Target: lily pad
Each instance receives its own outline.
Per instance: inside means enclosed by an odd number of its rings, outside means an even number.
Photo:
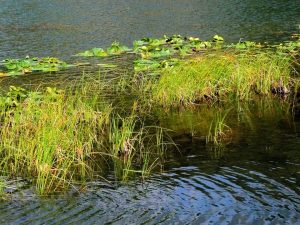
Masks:
[[[26,74],[34,72],[55,72],[68,67],[68,64],[56,58],[50,57],[40,58],[38,58],[34,57],[36,58],[16,59],[5,59],[2,65],[4,69],[4,71],[3,72],[9,75],[19,75]]]
[[[119,42],[113,42],[109,48],[107,49],[107,53],[110,55],[116,54],[120,54],[124,53],[128,51],[130,51],[130,49],[126,46],[122,45],[121,46]]]
[[[89,50],[76,54],[76,56],[91,57],[103,57],[108,56],[108,53],[106,52],[101,48],[94,48],[90,50]]]
[[[213,40],[215,42],[224,42],[224,38],[218,35],[214,35]]]

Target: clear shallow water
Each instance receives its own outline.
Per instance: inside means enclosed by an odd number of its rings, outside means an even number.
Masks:
[[[192,35],[198,36],[204,39],[209,39],[215,34],[221,34],[229,41],[237,41],[242,38],[260,41],[280,41],[288,39],[290,34],[297,31],[296,25],[300,23],[299,17],[300,5],[298,0],[246,1],[230,0],[226,1],[214,0],[191,0],[187,1],[175,0],[155,0],[151,1],[139,0],[129,0],[125,1],[109,0],[96,1],[68,0],[63,1],[57,0],[50,1],[42,0],[0,0],[0,59],[11,57],[23,57],[28,54],[33,56],[55,56],[63,58],[67,58],[80,51],[97,46],[109,46],[115,39],[130,46],[132,41],[146,36],[159,37],[165,34],[169,35],[173,34]]]

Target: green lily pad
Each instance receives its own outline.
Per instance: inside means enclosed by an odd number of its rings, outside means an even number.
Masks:
[[[76,54],[76,56],[89,57],[103,57],[108,56],[108,53],[106,52],[101,48],[94,48],[90,50],[89,50]]]
[[[213,40],[215,42],[223,42],[224,40],[224,38],[218,35],[214,35]]]
[[[138,59],[140,60],[135,60],[134,63],[134,68],[135,72],[146,71],[158,69],[160,67],[160,63],[156,61],[144,59]]]
[[[119,42],[113,42],[109,48],[108,47],[107,52],[109,55],[120,54],[130,51],[130,49],[126,46],[122,45],[121,46]]]
[[[9,75],[19,75],[26,74],[34,72],[55,72],[68,67],[68,64],[56,58],[50,57],[46,57],[44,58],[37,58],[15,59],[8,59],[3,62],[2,66],[3,66],[5,70],[4,72],[8,74]]]

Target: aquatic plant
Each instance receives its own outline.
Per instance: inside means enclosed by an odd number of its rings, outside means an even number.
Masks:
[[[231,131],[230,127],[225,123],[226,118],[229,111],[230,110],[226,110],[228,111],[222,114],[221,112],[217,112],[214,116],[211,122],[210,127],[208,133],[206,137],[206,142],[208,143],[212,143],[218,146],[223,145],[226,140],[230,139]]]
[[[84,51],[84,52],[79,53],[74,56],[92,57],[103,57],[108,56],[108,53],[106,52],[101,48],[92,48],[94,49]]]
[[[166,145],[161,127],[150,127],[144,126],[143,120],[138,113],[139,107],[137,102],[133,104],[132,111],[130,115],[120,111],[114,111],[110,104],[102,100],[98,92],[103,90],[103,85],[94,82],[84,85],[75,85],[69,90],[61,90],[49,87],[41,91],[28,91],[22,88],[11,86],[9,92],[0,98],[0,115],[1,127],[0,152],[1,156],[0,160],[1,174],[12,178],[18,176],[32,180],[38,194],[44,195],[65,190],[69,187],[80,186],[104,170],[110,165],[114,165],[113,169],[117,178],[125,181],[137,174],[143,177],[147,176],[151,171],[159,166],[162,162]]]
[[[109,141],[111,144],[111,153],[114,159],[114,169],[116,177],[124,181],[128,180],[133,174],[140,174],[144,177],[150,174],[150,172],[160,164],[163,159],[167,143],[164,140],[164,136],[162,133],[162,128],[153,126],[149,127],[144,125],[142,121],[137,116],[136,112],[138,103],[136,101],[133,105],[132,111],[130,115],[126,117],[121,117],[118,115],[113,116],[111,121]]]
[[[0,200],[4,198],[5,196],[5,191],[4,188],[5,190],[5,185],[4,181],[0,176]]]
[[[56,58],[50,57],[41,58],[33,57],[35,58],[17,59],[8,59],[4,60],[1,64],[3,71],[1,72],[1,76],[20,75],[27,74],[25,73],[40,72],[55,72],[66,68],[70,66],[67,63],[60,60]]]
[[[107,52],[109,55],[116,54],[120,54],[124,53],[128,51],[130,51],[130,50],[127,46],[123,45],[122,45],[118,42],[114,41],[116,42],[113,42],[109,48],[108,47]]]
[[[139,59],[134,61],[134,68],[135,72],[146,71],[152,71],[157,69],[160,68],[160,63],[156,61],[152,60],[143,59]]]
[[[158,61],[159,60],[142,59],[138,59],[134,61],[134,71],[137,72],[142,72],[140,71],[147,72],[145,71],[151,72],[158,71],[163,68],[167,68],[172,67],[178,64],[180,60],[176,58],[169,58],[171,59],[166,59]]]
[[[93,48],[89,50],[87,50],[83,52],[78,53],[74,56],[89,57],[105,57],[111,55],[115,55],[124,53],[130,51],[130,50],[127,46],[121,45],[118,41],[117,43],[116,41],[112,43],[110,47],[105,50],[101,48]]]
[[[1,108],[1,132],[0,148],[1,156],[0,165],[5,174],[12,176],[35,177],[36,189],[39,194],[43,194],[64,189],[76,181],[85,181],[91,174],[91,169],[88,162],[92,159],[95,146],[100,145],[103,138],[102,134],[107,123],[111,110],[110,105],[105,105],[98,111],[94,110],[95,101],[93,98],[89,100],[82,97],[79,92],[76,96],[72,95],[67,95],[63,92],[54,89],[48,88],[39,100],[30,97],[40,93],[29,93],[25,99],[9,111]]]
[[[260,52],[254,54],[250,52],[241,53],[227,52],[217,52],[208,54],[189,60],[181,62],[176,66],[171,68],[165,69],[161,71],[161,77],[157,83],[153,86],[153,95],[154,101],[164,106],[189,105],[205,101],[229,100],[233,98],[240,100],[249,100],[254,95],[267,95],[271,93],[283,94],[287,94],[292,87],[290,86],[291,76],[291,65],[289,56],[282,56],[272,52]]]
[[[29,91],[22,88],[12,86],[8,92],[0,96],[0,120],[1,124],[0,135],[0,164],[2,174],[12,177],[21,176],[32,180],[39,194],[46,194],[63,190],[76,184],[82,184],[107,167],[112,166],[117,179],[125,181],[138,174],[143,177],[149,175],[151,171],[161,167],[167,144],[164,131],[161,127],[145,125],[143,116],[156,106],[163,106],[163,110],[181,106],[197,106],[201,103],[232,102],[248,101],[260,96],[287,95],[300,82],[292,76],[291,53],[296,54],[299,46],[296,42],[280,46],[262,47],[253,42],[241,41],[234,45],[226,45],[223,38],[217,35],[210,41],[203,41],[195,37],[183,37],[178,35],[156,39],[146,38],[134,42],[134,51],[138,58],[134,60],[134,71],[113,79],[114,81],[97,82],[93,81],[85,87],[75,85],[73,90],[61,90],[54,88],[37,91]],[[189,121],[188,132],[192,133],[192,138],[198,136],[205,143],[205,136],[208,146],[219,147],[231,138],[231,130],[226,121],[227,113],[210,110],[205,121],[197,122]],[[69,66],[55,58],[31,59],[6,61],[1,67],[7,72],[29,73],[36,71],[54,71]],[[106,50],[97,48],[78,54],[82,56],[91,56],[100,57],[127,52],[128,48],[115,42]],[[107,101],[100,98],[105,86],[108,94],[117,93],[119,98],[133,97],[135,101],[121,101],[108,98],[115,108],[114,110]],[[115,68],[114,64],[96,64],[101,67]],[[215,158],[221,157],[220,151],[216,151]],[[238,114],[242,119],[248,116]],[[193,57],[181,57],[193,54]],[[128,108],[132,109],[130,113],[126,112]]]
[[[244,49],[248,49],[250,48],[255,49],[255,48],[259,49],[263,47],[264,46],[259,43],[254,42],[250,41],[244,41],[240,40],[239,42],[235,44],[236,43],[230,43],[232,44],[225,46],[228,48],[232,48],[241,49],[239,50]]]

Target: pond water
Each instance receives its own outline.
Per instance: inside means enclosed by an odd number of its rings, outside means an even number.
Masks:
[[[77,52],[97,46],[102,47],[108,46],[115,40],[131,46],[133,41],[146,36],[155,37],[160,37],[165,34],[169,35],[177,34],[198,36],[203,39],[209,39],[216,34],[223,35],[227,41],[237,41],[242,38],[258,41],[280,41],[288,39],[290,34],[297,31],[297,26],[300,22],[299,17],[300,5],[298,0],[261,0],[249,1],[229,0],[225,1],[215,0],[191,0],[187,1],[175,0],[128,0],[124,1],[116,0],[92,0],[88,1],[80,0],[54,0],[50,1],[44,0],[0,0],[0,59],[18,57],[24,57],[28,54],[32,56],[54,56],[66,59]]]
[[[275,101],[248,106],[240,106],[239,110],[230,114],[227,120],[234,134],[230,144],[216,148],[206,144],[201,132],[202,126],[208,120],[209,114],[213,109],[194,111],[174,112],[167,115],[159,114],[158,118],[162,126],[170,128],[177,134],[173,137],[180,150],[170,153],[162,173],[155,173],[143,182],[138,180],[123,185],[114,181],[113,175],[108,176],[108,182],[96,181],[89,183],[83,192],[71,192],[65,195],[39,198],[34,195],[30,187],[21,181],[17,182],[20,188],[16,191],[14,181],[9,185],[12,192],[5,202],[0,203],[0,224],[7,224],[299,224],[300,220],[300,119],[296,117],[292,117],[285,102]],[[189,135],[192,128],[194,132],[194,136]]]
[[[159,125],[175,130],[174,140],[179,147],[180,152],[173,151],[166,163],[163,173],[156,173],[144,181],[133,181],[128,184],[120,184],[110,177],[109,182],[95,181],[88,184],[84,192],[71,192],[65,195],[42,198],[36,197],[29,186],[21,180],[17,182],[22,188],[15,190],[15,182],[9,185],[12,191],[8,200],[0,202],[0,224],[7,224],[300,224],[300,115],[293,117],[291,112],[279,107],[281,101],[275,101],[275,106],[252,107],[249,114],[238,112],[232,112],[229,117],[229,123],[233,133],[232,143],[223,148],[215,148],[206,146],[201,127],[213,111],[203,112],[173,112],[167,115],[158,114]],[[133,40],[146,36],[159,37],[164,34],[170,35],[174,33],[198,36],[207,40],[217,33],[222,35],[229,41],[237,41],[242,38],[260,41],[277,42],[287,40],[290,34],[298,31],[296,26],[299,22],[300,3],[294,0],[278,1],[239,1],[195,0],[183,1],[155,0],[151,1],[131,0],[126,1],[104,0],[78,1],[12,0],[0,0],[0,59],[11,57],[23,57],[28,54],[36,56],[54,56],[69,60],[71,55],[83,50],[97,46],[108,46],[114,39],[130,46]],[[82,68],[76,68],[70,73],[60,72],[55,74],[35,75],[2,79],[1,83],[6,87],[10,84],[40,86],[51,84],[58,84],[79,78],[82,74]],[[121,57],[117,59],[107,59],[119,64],[119,69],[127,70],[128,62]],[[191,130],[197,134],[191,137]]]

